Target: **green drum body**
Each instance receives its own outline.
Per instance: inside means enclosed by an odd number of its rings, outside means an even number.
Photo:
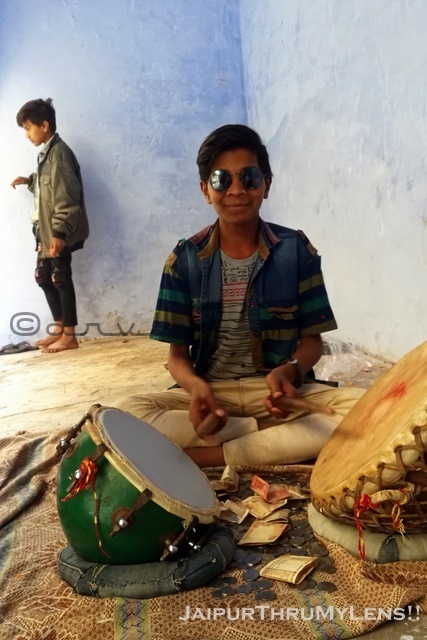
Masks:
[[[85,417],[59,445],[59,450],[65,451],[60,463],[57,479],[57,506],[61,525],[69,544],[79,556],[88,561],[106,564],[137,564],[157,561],[177,551],[186,531],[193,529],[199,523],[208,524],[214,521],[218,513],[218,502],[206,476],[181,449],[146,423],[120,410],[96,406],[89,411]],[[88,465],[90,469],[89,480],[81,482]]]

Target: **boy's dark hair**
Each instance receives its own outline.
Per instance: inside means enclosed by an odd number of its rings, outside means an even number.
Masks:
[[[41,126],[44,120],[48,122],[52,133],[56,133],[56,119],[55,110],[52,103],[52,99],[50,98],[45,100],[41,99],[32,100],[24,104],[19,111],[16,117],[18,126],[22,127],[24,122],[28,120],[37,126]]]
[[[219,153],[230,150],[241,148],[252,150],[256,153],[260,168],[265,176],[271,179],[273,175],[271,169],[267,150],[258,133],[245,125],[237,124],[230,124],[219,127],[207,136],[200,147],[197,158],[197,163],[199,170],[200,179],[206,183],[212,171],[214,160]]]

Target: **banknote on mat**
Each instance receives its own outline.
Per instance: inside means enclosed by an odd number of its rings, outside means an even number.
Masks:
[[[240,478],[233,467],[227,465],[224,470],[220,479],[218,480],[212,479],[210,482],[211,486],[214,491],[223,491],[229,493],[235,492],[238,490]]]
[[[266,502],[270,503],[274,503],[285,498],[288,498],[290,494],[288,490],[284,486],[277,484],[272,484],[270,485],[267,481],[256,475],[254,475],[250,486],[256,494],[263,498]]]
[[[287,508],[279,508],[274,511],[262,519],[263,522],[281,522],[288,523],[291,515],[291,510]]]
[[[255,520],[239,541],[237,545],[260,545],[274,543],[282,534],[284,532],[290,528],[289,524],[277,522],[272,522],[266,523],[260,520]]]
[[[260,570],[260,576],[274,580],[278,580],[294,584],[298,584],[315,568],[318,558],[316,557],[308,557],[294,556],[290,554],[286,554],[271,561]]]
[[[274,511],[284,506],[287,502],[287,498],[285,498],[280,501],[270,504],[257,495],[252,495],[242,501],[242,502],[249,510],[251,514],[257,518],[263,519]]]
[[[231,524],[238,524],[242,523],[245,518],[249,515],[249,509],[244,505],[240,502],[232,500],[228,500],[220,504],[220,510],[219,519],[222,521],[227,522]]]

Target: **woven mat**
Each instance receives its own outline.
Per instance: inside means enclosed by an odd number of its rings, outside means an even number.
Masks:
[[[427,611],[427,562],[412,562],[377,565],[367,562],[351,577],[356,560],[340,547],[324,540],[337,568],[332,581],[339,587],[333,594],[293,590],[283,583],[275,582],[276,600],[270,603],[256,601],[253,594],[231,596],[224,600],[215,600],[209,587],[149,600],[140,600],[119,598],[97,599],[77,595],[56,573],[57,553],[67,544],[58,519],[55,500],[55,483],[58,465],[54,449],[63,433],[51,434],[22,434],[0,440],[0,640],[78,640],[89,637],[93,640],[206,640],[252,640],[263,636],[276,640],[352,638],[367,632],[385,621],[392,611],[411,605],[412,616]],[[309,473],[309,467],[267,467],[251,469],[261,475],[284,472]],[[231,569],[228,574],[240,577],[241,571]],[[325,573],[324,580],[332,578]]]

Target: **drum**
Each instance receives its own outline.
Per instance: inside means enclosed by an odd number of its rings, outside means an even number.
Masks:
[[[387,532],[399,530],[414,533],[427,530],[427,341],[402,358],[378,379],[357,402],[335,430],[321,452],[314,466],[311,479],[311,501],[315,508],[326,516],[355,524],[360,528]]]
[[[180,448],[146,423],[121,410],[95,405],[57,446],[58,452],[62,455],[57,478],[57,505],[60,522],[69,544],[80,557],[87,561],[105,564],[139,564],[165,559],[177,553],[184,543],[197,547],[196,540],[204,525],[215,522],[219,509],[219,503],[206,476]]]

